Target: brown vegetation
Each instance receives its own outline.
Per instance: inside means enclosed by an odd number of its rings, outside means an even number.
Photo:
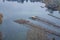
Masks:
[[[29,31],[28,30],[27,36],[27,40],[48,40],[47,35],[47,33],[43,30],[33,29]]]
[[[1,12],[0,15],[0,25],[2,22],[3,14]]]
[[[25,20],[23,21],[27,22],[25,24],[30,26],[32,28],[41,29],[39,30],[44,30],[44,31],[52,34],[60,37],[60,33],[59,33],[55,31],[44,28],[41,27],[43,26],[39,26],[30,22],[28,22]],[[20,25],[20,22],[16,22],[19,23]],[[23,22],[22,24],[24,24]]]
[[[23,19],[19,19],[21,20],[15,20],[14,22],[21,24],[24,24],[30,22]]]

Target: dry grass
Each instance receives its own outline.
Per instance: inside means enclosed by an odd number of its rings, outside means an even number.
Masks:
[[[15,22],[20,24],[25,24],[30,26],[30,28],[34,28],[35,30],[40,29],[38,30],[41,33],[42,30],[45,30],[42,32],[43,33],[44,31],[57,36],[60,37],[60,33],[56,32],[56,31],[53,31],[45,28],[42,28],[42,26],[34,24],[31,22],[30,21],[24,20],[21,22],[21,20]],[[43,20],[44,22],[46,22]],[[55,25],[55,24],[54,24]],[[58,26],[57,27],[58,27]],[[41,30],[41,31],[40,30]],[[35,32],[36,32],[36,31]],[[45,35],[45,34],[44,35]]]
[[[48,40],[47,37],[47,33],[45,31],[36,29],[31,29],[33,30],[29,30],[27,34],[27,40]]]

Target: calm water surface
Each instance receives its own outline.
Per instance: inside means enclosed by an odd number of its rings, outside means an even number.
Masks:
[[[24,1],[24,3],[19,3],[15,1],[8,1],[2,2],[2,0],[0,2],[0,11],[3,15],[4,17],[3,18],[3,22],[0,26],[2,26],[0,28],[1,30],[0,31],[2,31],[3,35],[3,40],[26,40],[27,36],[26,38],[27,32],[30,28],[29,28],[24,25],[18,24],[14,22],[14,20],[23,18],[24,19],[29,20],[34,23],[38,25],[44,26],[44,28],[46,28],[60,33],[60,29],[56,28],[55,28],[52,26],[42,23],[43,22],[40,23],[36,21],[30,20],[29,17],[33,16],[37,16],[48,19],[49,20],[57,24],[58,25],[60,25],[60,20],[50,16],[47,14],[52,14],[58,17],[60,17],[60,15],[58,11],[53,11],[55,12],[51,13],[48,11],[46,10],[48,9],[43,6],[45,6],[45,4],[40,2],[33,2],[27,1],[29,2]],[[56,40],[60,40],[60,37],[58,37],[54,35],[50,34],[51,39],[52,37],[56,37]],[[40,6],[44,7],[44,9],[43,7],[42,9]]]

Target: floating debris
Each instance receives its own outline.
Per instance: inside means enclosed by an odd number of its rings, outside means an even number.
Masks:
[[[4,14],[0,13],[0,24],[2,24],[2,21],[3,15]]]
[[[51,25],[55,27],[60,28],[60,26],[58,25],[55,24],[57,23],[54,23],[44,18],[43,18],[36,16],[32,17],[34,16],[30,17],[30,19],[35,20],[39,22],[43,21],[41,22]]]
[[[53,15],[49,14],[48,15],[53,17],[57,19],[60,19],[60,18],[57,17]]]
[[[17,20],[18,22],[15,21],[16,23],[23,24],[29,25],[31,28],[36,28],[37,29],[44,30],[44,31],[55,35],[60,37],[60,33],[59,33],[55,31],[54,31],[44,28],[41,27],[43,26],[39,26],[30,22],[31,21],[23,20],[24,21],[26,22],[22,23],[20,22],[21,20]]]

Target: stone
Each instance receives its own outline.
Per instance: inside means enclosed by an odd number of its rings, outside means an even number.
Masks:
[[[18,20],[13,21],[20,24],[25,24],[29,22],[29,21],[22,19],[20,19]]]
[[[30,17],[30,19],[36,20],[37,18],[37,16],[34,16]]]

